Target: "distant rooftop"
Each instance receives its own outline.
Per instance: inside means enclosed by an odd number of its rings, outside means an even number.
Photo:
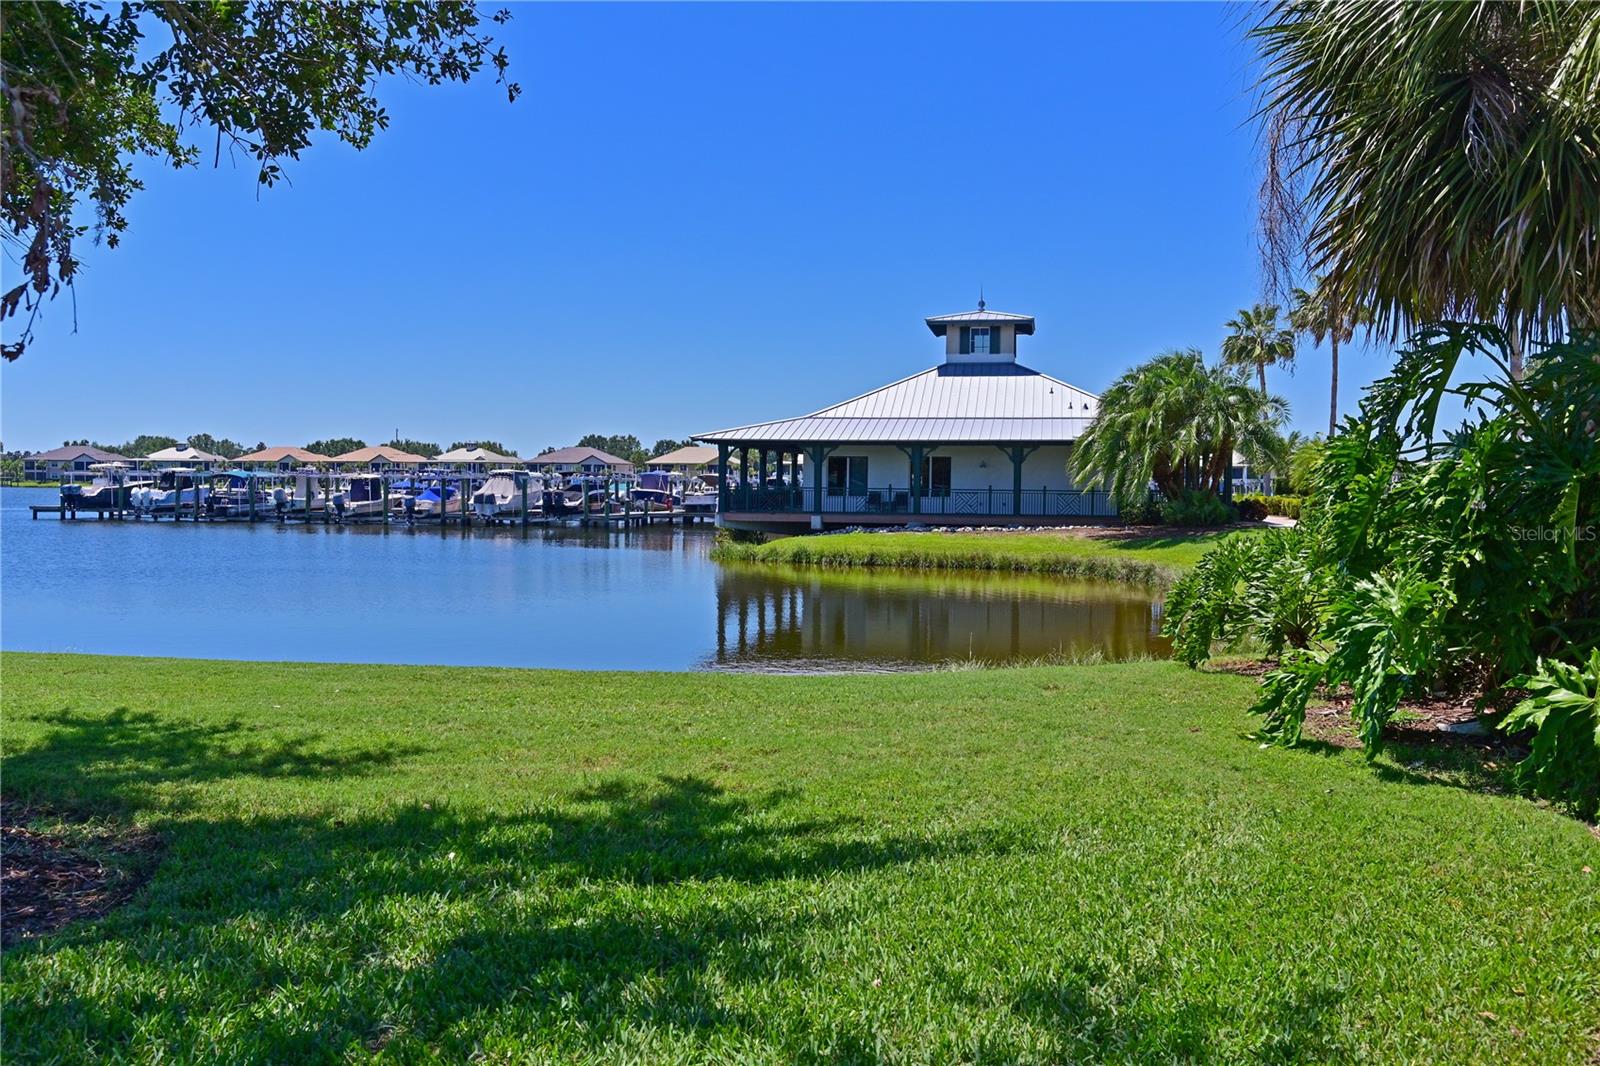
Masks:
[[[208,462],[212,463],[226,461],[223,456],[203,451],[184,442],[173,446],[157,450],[144,457],[148,460],[163,462]]]
[[[250,463],[278,463],[288,459],[304,463],[324,463],[332,461],[330,457],[312,452],[306,449],[292,446],[276,446],[239,456],[234,462],[240,465]]]
[[[64,461],[75,460],[81,457],[87,457],[99,462],[126,462],[131,461],[126,457],[97,447],[80,445],[78,446],[66,446],[48,451],[25,456],[26,460],[43,461]]]
[[[610,466],[632,466],[630,461],[605,452],[596,448],[584,446],[573,446],[552,450],[528,461],[535,465],[560,465],[569,464],[576,465],[591,461]]]
[[[343,463],[368,463],[379,461],[402,465],[423,464],[431,462],[427,457],[384,445],[361,448],[333,457],[333,461]]]
[[[442,454],[432,461],[442,464],[465,463],[519,463],[523,461],[519,457],[503,455],[480,447],[476,446],[453,449]]]
[[[667,466],[680,465],[695,466],[715,463],[719,457],[716,447],[691,445],[648,459],[648,465],[662,465]]]

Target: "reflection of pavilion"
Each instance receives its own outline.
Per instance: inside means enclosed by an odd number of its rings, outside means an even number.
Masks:
[[[1111,660],[1166,653],[1168,646],[1160,636],[1160,604],[1142,589],[1037,577],[837,573],[765,567],[723,567],[716,580],[717,636],[714,664],[733,666],[876,663],[910,665],[968,658],[996,662],[1085,654],[1097,650]]]

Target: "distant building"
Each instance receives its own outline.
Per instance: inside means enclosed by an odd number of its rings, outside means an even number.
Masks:
[[[225,457],[195,448],[186,443],[182,443],[153,452],[140,461],[140,465],[147,467],[158,467],[178,465],[190,467],[199,470],[213,470],[228,462]]]
[[[90,468],[93,464],[118,462],[133,466],[134,460],[116,453],[92,446],[65,446],[51,451],[23,456],[23,476],[25,480],[54,481],[60,480],[77,481],[87,481],[93,479],[94,473]]]
[[[357,467],[376,473],[380,473],[395,469],[414,470],[422,465],[434,462],[426,457],[387,446],[372,446],[358,449],[333,457],[332,462],[342,469]]]
[[[276,446],[239,456],[234,462],[239,467],[254,468],[266,466],[274,466],[280,471],[286,472],[299,467],[322,464],[328,464],[333,461],[330,457],[292,446]]]
[[[716,445],[723,468],[736,456],[741,473],[738,483],[722,485],[719,523],[737,527],[785,529],[850,525],[1058,524],[1076,519],[1114,517],[1116,509],[1103,492],[1080,489],[1067,470],[1073,443],[1087,429],[1097,410],[1098,396],[1017,363],[1017,340],[1036,331],[1032,316],[989,311],[981,300],[975,311],[926,318],[927,328],[945,344],[944,361],[935,367],[811,414],[696,434],[695,439]]]
[[[691,445],[649,459],[646,464],[648,469],[674,472],[690,475],[703,473],[715,467],[718,461],[718,450],[715,446],[701,445]]]
[[[551,470],[559,473],[608,474],[632,474],[636,468],[632,462],[591,447],[574,446],[550,451],[527,461],[529,468],[540,470]]]
[[[514,466],[521,465],[523,461],[519,457],[503,455],[477,446],[452,449],[429,461],[432,465],[456,468],[472,473],[484,473],[495,467]]]

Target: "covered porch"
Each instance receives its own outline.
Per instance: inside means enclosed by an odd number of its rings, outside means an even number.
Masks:
[[[725,470],[736,459],[742,475],[736,484],[723,484],[719,508],[724,526],[789,527],[805,524],[816,530],[831,525],[957,524],[1042,525],[1115,518],[1116,507],[1103,491],[1078,488],[1066,470],[1071,445],[1055,442],[865,445],[856,443],[787,445],[719,443],[719,462]]]

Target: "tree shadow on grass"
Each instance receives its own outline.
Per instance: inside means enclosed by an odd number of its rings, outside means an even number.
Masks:
[[[182,808],[188,802],[170,786],[192,786],[233,778],[300,778],[357,775],[379,770],[423,749],[410,744],[327,751],[319,748],[325,738],[315,733],[257,739],[252,729],[237,721],[203,725],[121,707],[106,713],[79,712],[69,707],[32,718],[53,727],[42,743],[5,755],[5,792],[9,798],[82,813],[119,814],[141,807]]]
[[[815,968],[806,946],[851,911],[823,888],[893,867],[1007,850],[1017,843],[1000,833],[900,835],[878,831],[854,817],[797,817],[787,791],[732,795],[702,777],[613,778],[548,804],[508,812],[445,804],[395,803],[364,813],[215,813],[187,787],[245,777],[276,779],[376,772],[414,748],[326,750],[316,735],[260,740],[236,723],[213,729],[122,709],[102,716],[63,710],[46,718],[55,728],[43,741],[7,760],[7,788],[62,810],[156,813],[167,847],[154,877],[127,907],[7,951],[3,1038],[5,1059],[172,1056],[180,1060],[330,1061],[385,1047],[401,1058],[540,1055],[603,1059],[625,1044],[704,1048],[717,1041],[769,1050],[799,1037],[773,1035],[771,1017],[750,1015],[739,997]]]
[[[736,797],[697,777],[671,777],[649,782],[610,781],[553,805],[511,814],[412,803],[353,820],[288,817],[185,819],[172,823],[167,860],[138,903],[95,928],[78,928],[24,952],[110,946],[130,980],[104,982],[85,1000],[76,957],[39,970],[40,992],[25,990],[7,1006],[6,1047],[62,1046],[84,1038],[96,1053],[141,1056],[159,1045],[181,1059],[200,1054],[225,1021],[229,1057],[278,1061],[329,1061],[381,1042],[401,1057],[510,1056],[536,1046],[553,1057],[605,1057],[622,1042],[657,1039],[698,1046],[712,1034],[754,1045],[769,1040],[769,1021],[730,1005],[729,988],[757,989],[811,968],[804,945],[834,921],[832,908],[819,902],[821,884],[890,867],[1006,847],[985,837],[918,838],[864,834],[857,820],[785,818],[783,793]],[[152,979],[164,989],[158,1005],[148,996]]]
[[[1485,744],[1474,739],[1452,737],[1448,735],[1420,736],[1411,731],[1386,739],[1378,756],[1369,763],[1373,775],[1383,782],[1416,786],[1436,786],[1483,794],[1506,795],[1516,792],[1512,779],[1512,767],[1525,753],[1512,745],[1501,743]],[[1326,758],[1346,756],[1361,758],[1361,747],[1305,736],[1287,750]],[[1256,739],[1247,733],[1244,739]]]

